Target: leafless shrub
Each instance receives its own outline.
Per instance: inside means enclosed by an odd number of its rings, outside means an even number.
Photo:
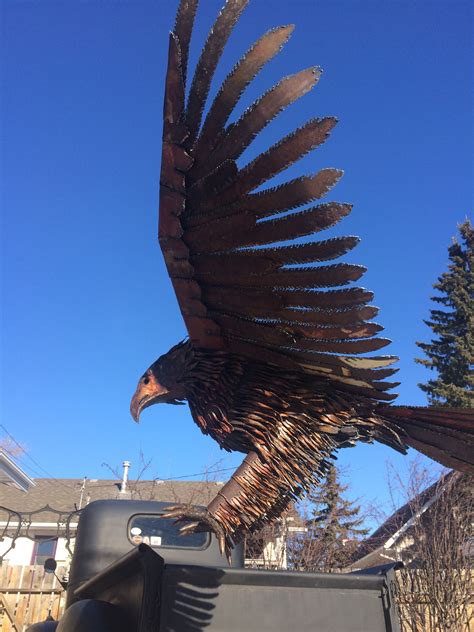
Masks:
[[[437,482],[428,487],[429,473],[416,462],[411,468],[408,482],[403,482],[399,476],[396,482],[407,498],[411,511],[411,517],[404,527],[405,531],[403,535],[406,545],[404,553],[406,567],[397,574],[397,590],[402,632],[469,632],[472,619],[471,603],[473,596],[471,539],[474,516],[473,507],[473,487],[474,477],[456,472],[445,473]]]
[[[257,533],[248,535],[245,541],[245,565],[249,568],[271,570],[286,569],[288,566],[288,544],[289,540],[288,533],[288,516],[284,515],[272,524],[269,524]]]

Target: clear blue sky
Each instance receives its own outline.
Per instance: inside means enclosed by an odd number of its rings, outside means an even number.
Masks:
[[[156,240],[162,102],[168,31],[174,22],[175,1],[7,1],[3,3],[3,209],[2,254],[3,260],[2,423],[45,470],[57,477],[108,477],[104,462],[114,466],[129,458],[136,466],[140,450],[153,462],[146,476],[170,477],[198,473],[224,456],[221,468],[238,464],[240,456],[227,456],[193,424],[187,407],[160,406],[146,410],[138,427],[128,415],[129,401],[139,375],[158,356],[186,334]],[[294,22],[297,28],[285,50],[267,67],[241,101],[239,111],[282,76],[316,64],[325,70],[318,87],[274,121],[242,159],[242,163],[311,116],[337,115],[340,121],[327,144],[291,169],[291,176],[332,166],[344,169],[346,174],[330,198],[355,203],[352,215],[325,237],[341,234],[358,234],[363,241],[346,260],[369,266],[363,284],[374,291],[386,335],[395,341],[386,351],[400,356],[400,403],[424,404],[424,396],[416,385],[429,375],[414,363],[416,340],[427,339],[430,330],[421,321],[428,316],[432,283],[447,266],[447,248],[459,222],[472,210],[472,24],[469,1],[322,0],[318,2],[270,0],[253,0],[233,35],[217,73],[220,80],[250,43],[271,27]],[[401,469],[406,461],[384,446],[363,446],[341,452],[340,462],[350,466],[355,495],[385,499],[385,462],[389,457]],[[205,0],[198,15],[191,59],[195,64],[197,51],[221,3]],[[24,455],[23,462],[32,475],[44,473]]]

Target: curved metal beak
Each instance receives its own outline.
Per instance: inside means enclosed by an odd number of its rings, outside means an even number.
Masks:
[[[152,374],[146,374],[146,381],[143,377],[138,384],[137,388],[131,400],[130,411],[133,419],[138,423],[140,415],[143,409],[159,401],[161,397],[166,396],[169,392],[167,388],[158,383]]]

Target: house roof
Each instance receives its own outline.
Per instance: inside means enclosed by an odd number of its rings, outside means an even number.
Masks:
[[[154,500],[175,503],[189,503],[201,505],[207,505],[223,484],[214,482],[200,481],[172,481],[152,480],[128,481],[128,493],[122,496],[120,492],[121,481],[117,480],[89,479],[64,479],[36,478],[34,486],[26,493],[17,488],[0,483],[0,505],[14,511],[21,513],[31,513],[48,506],[57,511],[67,513],[72,512],[83,507],[91,501],[104,499],[127,498],[146,500]],[[57,521],[57,513],[44,511],[36,517],[39,522]],[[0,511],[0,522],[3,520]]]
[[[208,505],[225,483],[220,482],[173,480],[129,480],[127,484],[127,494],[120,494],[121,480],[87,479],[67,479],[35,478],[35,485],[26,493],[17,488],[0,483],[0,523],[5,522],[7,514],[1,507],[24,514],[35,512],[46,507],[52,508],[56,512],[42,511],[34,517],[33,522],[58,522],[58,513],[68,514],[82,508],[90,502],[105,499],[116,499],[153,500],[167,502],[171,504],[180,503],[203,505]],[[295,508],[292,504],[284,514],[291,522],[292,527],[300,527],[304,524]]]
[[[405,532],[409,527],[410,520],[414,517],[415,508],[419,508],[424,506],[432,500],[440,483],[440,479],[424,490],[411,500],[399,508],[380,526],[365,540],[361,544],[355,551],[352,557],[351,568],[368,568],[385,563],[391,559],[393,559],[391,553],[392,540],[396,537],[398,532]],[[446,483],[453,478],[460,478],[461,474],[453,471],[444,477],[444,482]]]
[[[24,492],[28,491],[31,486],[34,486],[34,482],[10,457],[4,450],[0,448],[0,484],[5,485],[12,485]]]

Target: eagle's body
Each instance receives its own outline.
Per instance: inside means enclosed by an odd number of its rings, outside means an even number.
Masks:
[[[324,142],[337,121],[332,117],[312,119],[239,169],[237,158],[274,116],[317,84],[322,71],[313,67],[285,78],[249,107],[235,123],[226,124],[245,87],[288,40],[292,26],[276,28],[262,36],[232,69],[216,96],[202,125],[202,116],[214,72],[225,43],[248,0],[228,0],[211,30],[200,56],[187,98],[185,89],[188,53],[197,0],[181,0],[170,43],[165,98],[160,201],[159,241],[189,334],[189,340],[176,346],[150,366],[140,381],[130,407],[135,420],[143,408],[159,402],[178,403],[187,399],[194,421],[225,450],[247,453],[246,459],[204,512],[178,507],[169,513],[178,519],[193,521],[182,530],[209,528],[216,532],[226,550],[248,530],[255,531],[278,515],[324,472],[336,450],[363,441],[381,441],[404,453],[410,445],[448,466],[469,471],[474,470],[474,411],[391,406],[387,404],[397,396],[386,392],[397,384],[384,381],[397,370],[389,366],[398,359],[392,356],[366,356],[391,342],[375,336],[383,327],[369,320],[379,311],[369,304],[373,294],[362,288],[342,287],[362,276],[364,267],[350,264],[308,265],[338,258],[359,242],[353,236],[275,246],[331,227],[351,211],[350,204],[329,202],[298,209],[327,195],[343,173],[331,168],[254,193],[255,189]]]
[[[377,413],[378,403],[368,398],[352,396],[318,377],[250,360],[244,357],[220,351],[194,349],[190,342],[179,345],[182,358],[183,372],[180,382],[194,420],[205,435],[209,434],[225,450],[247,453],[254,450],[265,460],[272,456],[293,462],[303,459],[303,466],[308,476],[317,470],[320,459],[315,457],[316,449],[326,451],[326,458],[337,448],[355,445],[357,441],[372,442],[375,438],[403,451],[405,447],[400,437],[404,432],[399,428],[398,433]],[[288,459],[290,449],[294,450],[293,458]]]

